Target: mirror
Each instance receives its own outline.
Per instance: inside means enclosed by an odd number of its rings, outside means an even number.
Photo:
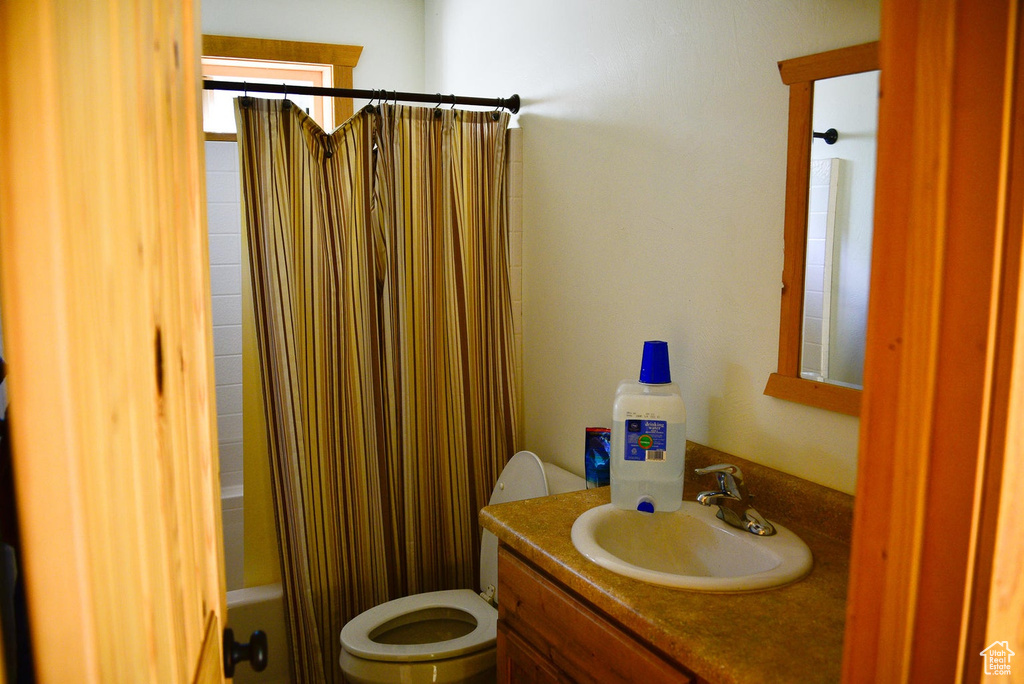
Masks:
[[[770,375],[764,394],[851,415],[859,415],[870,249],[871,218],[873,214],[874,160],[873,128],[877,112],[877,75],[878,63],[878,42],[874,42],[779,62],[780,76],[789,89],[789,118],[784,240],[785,247],[781,307],[778,371]],[[838,123],[827,127],[814,117],[816,108]],[[846,118],[854,110],[871,112],[871,116],[860,115],[852,125]],[[869,100],[851,105],[849,97]],[[820,102],[815,93],[816,81],[823,97]],[[863,76],[847,80],[839,78],[854,74]],[[840,121],[848,126],[844,135]],[[831,223],[832,239],[827,235]]]
[[[800,377],[859,389],[862,387],[871,258],[876,158],[879,72],[875,70],[820,80],[815,83],[812,116],[812,135],[808,205]]]

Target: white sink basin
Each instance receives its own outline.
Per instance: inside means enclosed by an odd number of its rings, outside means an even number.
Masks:
[[[812,567],[812,555],[805,543],[791,531],[775,523],[777,534],[761,537],[728,525],[716,517],[718,508],[683,501],[682,507],[676,512],[648,514],[620,509],[608,504],[588,510],[574,522],[571,534],[572,541],[577,550],[590,560],[615,573],[659,585],[707,592],[730,592],[760,590],[792,582],[805,576]]]

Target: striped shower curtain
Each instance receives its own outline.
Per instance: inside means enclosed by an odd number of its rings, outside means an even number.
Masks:
[[[506,231],[505,138],[509,115],[383,105],[362,110],[332,134],[325,133],[303,111],[283,101],[241,98],[236,105],[245,231],[249,245],[258,346],[267,417],[272,483],[296,679],[300,682],[341,682],[339,633],[345,621],[372,606],[409,593],[475,586],[480,537],[477,517],[504,462],[518,447]]]

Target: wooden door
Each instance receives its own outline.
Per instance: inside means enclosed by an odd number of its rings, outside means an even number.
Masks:
[[[225,613],[213,388],[212,344],[199,99],[199,7],[193,0],[3,0],[0,9],[0,267],[16,487],[36,669],[40,682],[222,682],[221,637]]]
[[[845,682],[975,682],[984,680],[982,650],[996,639],[1019,651],[1023,632],[1024,585],[1019,564],[1024,530],[1017,510],[1023,461],[1024,401],[1024,317],[1021,298],[1024,201],[1024,28],[1020,0],[894,0],[883,3],[878,161],[870,307],[843,676]]]

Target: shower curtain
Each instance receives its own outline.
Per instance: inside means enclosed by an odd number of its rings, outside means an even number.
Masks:
[[[296,679],[300,682],[341,682],[339,633],[345,621],[374,605],[409,593],[475,586],[480,541],[477,517],[504,462],[517,450],[516,394],[506,232],[505,147],[508,114],[382,105],[364,109],[330,135],[288,101],[239,98],[236,107],[242,183],[243,220],[249,248],[261,374],[266,407],[272,483]]]

